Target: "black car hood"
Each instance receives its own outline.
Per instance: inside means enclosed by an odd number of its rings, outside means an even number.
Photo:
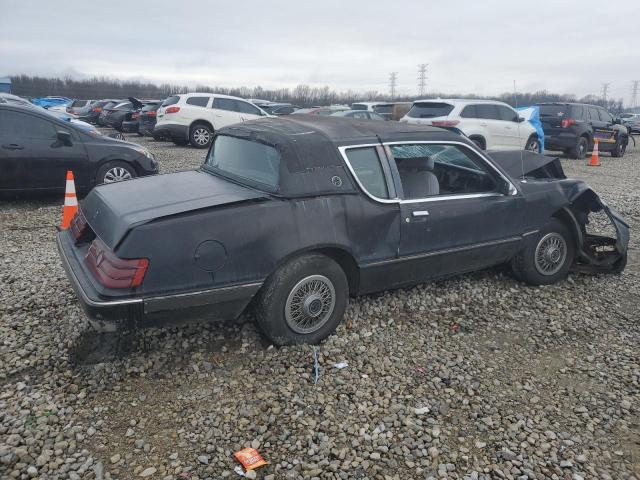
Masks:
[[[131,228],[161,218],[205,208],[216,207],[254,199],[267,198],[267,194],[241,186],[202,171],[189,171],[166,175],[156,175],[95,187],[81,203],[81,208],[91,228],[111,249],[115,249]]]
[[[546,178],[553,178],[562,179],[566,178],[564,174],[560,160],[556,157],[549,157],[539,154],[527,151],[502,151],[500,152],[487,152],[490,158],[497,164],[511,177],[515,179],[523,177]]]

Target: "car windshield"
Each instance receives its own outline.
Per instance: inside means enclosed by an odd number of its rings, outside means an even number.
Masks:
[[[542,104],[544,105],[539,105],[540,112],[540,116],[551,117],[561,117],[565,115],[569,108],[569,106],[565,104],[546,104],[548,105]]]
[[[454,108],[451,104],[439,102],[415,102],[407,114],[407,116],[414,118],[431,118],[447,116]]]
[[[269,191],[275,191],[279,183],[280,155],[276,149],[262,143],[222,135],[217,136],[205,162],[205,166],[217,173],[248,185]]]

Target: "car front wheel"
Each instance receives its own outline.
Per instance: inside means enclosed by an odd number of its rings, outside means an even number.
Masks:
[[[273,273],[267,280],[259,293],[255,303],[255,313],[258,325],[267,337],[276,345],[288,345],[304,343],[315,344],[327,337],[335,330],[342,319],[348,302],[348,284],[346,276],[341,267],[331,258],[318,254],[308,254],[291,260]]]
[[[530,151],[534,153],[541,153],[541,145],[539,139],[535,136],[531,136],[528,140],[526,146],[525,145],[525,150]]]
[[[192,126],[190,130],[190,142],[193,147],[198,148],[207,148],[210,144],[212,140],[213,136],[213,132],[207,125],[200,123]]]
[[[520,253],[512,261],[512,269],[517,278],[532,285],[547,285],[555,283],[566,277],[575,257],[575,247],[573,237],[567,227],[560,220],[553,219],[539,230]]]
[[[131,179],[136,177],[136,173],[134,168],[125,162],[116,161],[114,162],[109,162],[99,168],[96,177],[96,183],[98,184],[111,183]]]

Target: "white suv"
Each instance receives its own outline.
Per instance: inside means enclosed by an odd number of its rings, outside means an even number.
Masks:
[[[493,101],[458,99],[431,99],[414,101],[410,110],[400,121],[415,124],[436,126],[459,130],[483,150],[528,150],[540,153],[540,141],[535,128],[506,103]]]
[[[267,116],[267,113],[256,106],[240,98],[223,95],[207,93],[190,93],[186,94],[173,95],[164,100],[157,112],[157,122],[154,129],[154,136],[169,138],[176,144],[183,145],[189,143],[196,148],[207,148],[212,141],[214,131],[228,125]]]

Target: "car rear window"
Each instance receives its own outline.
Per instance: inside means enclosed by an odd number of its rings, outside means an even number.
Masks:
[[[82,107],[86,105],[88,101],[89,100],[74,100],[71,104],[70,106],[73,107]]]
[[[208,103],[209,99],[209,97],[204,96],[201,96],[197,97],[191,97],[186,100],[186,104],[203,107],[206,107]]]
[[[390,105],[377,105],[373,106],[373,111],[378,113],[381,114],[388,114],[392,113],[393,109],[393,104],[388,104]]]
[[[567,114],[569,110],[570,106],[565,104],[554,104],[550,105],[539,105],[540,111],[540,116],[553,117],[561,117]]]
[[[155,103],[153,104],[148,104],[144,105],[141,111],[145,112],[148,111],[157,111],[160,105]]]
[[[364,104],[354,103],[351,107],[352,110],[368,110],[367,105]]]
[[[447,116],[454,108],[451,104],[439,102],[415,102],[407,114],[407,116],[414,118],[431,118]]]
[[[173,96],[171,96],[165,99],[162,104],[163,107],[172,105],[177,104],[180,99],[181,98],[177,95]]]
[[[279,183],[280,155],[276,149],[263,143],[221,135],[216,137],[205,164],[218,173],[246,183],[252,186],[262,187],[269,191],[275,191]]]

